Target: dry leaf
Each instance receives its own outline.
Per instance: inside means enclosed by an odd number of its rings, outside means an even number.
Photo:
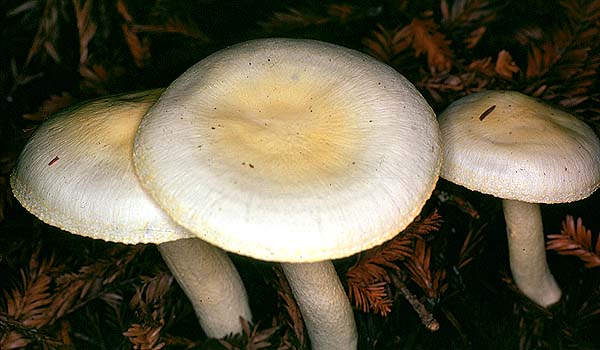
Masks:
[[[509,52],[505,50],[501,50],[498,55],[495,67],[495,72],[499,75],[506,79],[512,79],[513,74],[519,72],[519,67],[515,63],[512,58]]]
[[[429,68],[433,74],[441,72],[445,72],[450,70],[452,66],[453,54],[450,45],[450,41],[445,39],[445,35],[438,31],[438,26],[432,18],[424,19],[414,18],[410,24],[402,29],[415,51],[415,56],[418,57],[423,54],[426,54]]]

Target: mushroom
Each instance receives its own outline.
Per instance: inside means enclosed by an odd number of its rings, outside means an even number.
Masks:
[[[561,292],[547,265],[544,244],[544,238],[539,203],[560,203],[576,201],[588,197],[600,186],[600,143],[591,128],[568,113],[555,109],[521,93],[508,91],[487,91],[466,96],[452,103],[439,117],[444,149],[444,160],[441,172],[443,178],[472,190],[502,198],[504,213],[507,229],[510,264],[514,280],[521,291],[544,308],[560,300]]]
[[[25,147],[11,176],[13,194],[25,208],[46,223],[76,234],[93,238],[126,243],[156,243],[169,268],[192,303],[203,329],[208,336],[219,337],[241,331],[240,316],[250,320],[251,315],[244,286],[233,264],[223,251],[199,239],[174,223],[156,205],[139,184],[133,170],[132,157],[134,136],[142,116],[157,99],[163,90],[162,89],[104,98],[82,104],[59,113],[41,125]]]
[[[304,318],[313,350],[356,349],[357,335],[351,307],[330,259],[346,257],[380,244],[394,236],[413,220],[433,191],[441,167],[440,134],[433,111],[413,85],[393,69],[359,52],[319,41],[286,39],[262,39],[239,44],[220,51],[197,63],[171,84],[142,120],[134,148],[134,164],[142,185],[175,221],[205,240],[228,251],[262,260],[281,262]]]

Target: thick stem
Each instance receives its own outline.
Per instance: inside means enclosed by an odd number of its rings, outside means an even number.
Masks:
[[[357,332],[352,309],[350,303],[332,263],[328,261],[313,263],[285,263],[281,264],[302,314],[311,342],[312,350],[352,350],[357,348]]]
[[[535,204],[512,200],[503,200],[504,213],[507,229],[510,265],[515,283],[524,294],[540,305],[546,307],[558,301],[561,296],[561,291],[549,270],[546,260],[546,256],[542,220],[539,205]]]
[[[209,337],[220,338],[232,333],[238,333],[242,330],[240,320],[240,316],[251,322],[251,313],[245,288],[235,267],[224,251],[196,238],[189,238],[159,244],[158,248],[170,270],[191,302],[198,318],[202,328]]]

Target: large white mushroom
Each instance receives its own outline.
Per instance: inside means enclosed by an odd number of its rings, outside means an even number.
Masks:
[[[85,103],[59,113],[41,125],[25,147],[11,176],[11,184],[14,195],[26,209],[45,222],[75,234],[103,240],[127,243],[156,243],[169,268],[192,303],[203,329],[208,336],[220,337],[241,331],[240,316],[250,320],[251,315],[244,286],[233,264],[223,251],[197,238],[171,221],[142,189],[133,170],[132,158],[134,136],[142,116],[157,99],[163,89],[109,97]]]
[[[560,203],[576,201],[588,197],[600,186],[600,142],[591,128],[568,113],[555,109],[521,93],[506,91],[487,91],[466,96],[452,103],[439,117],[444,149],[444,161],[441,173],[443,178],[470,189],[502,198],[508,238],[510,264],[514,280],[521,291],[539,305],[548,306],[560,300],[561,292],[547,265],[541,214],[538,203]]]
[[[435,186],[441,165],[440,136],[434,113],[412,84],[391,68],[359,52],[318,41],[285,39],[264,39],[243,43],[220,51],[199,62],[172,83],[143,119],[136,138],[134,161],[140,181],[165,211],[177,222],[207,241],[229,251],[263,260],[284,262],[283,267],[304,317],[313,350],[350,350],[356,348],[357,336],[352,309],[330,260],[345,257],[385,242],[406,227],[420,211]]]

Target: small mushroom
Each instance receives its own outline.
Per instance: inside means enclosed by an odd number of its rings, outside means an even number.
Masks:
[[[542,224],[539,203],[560,203],[576,201],[588,197],[600,186],[600,143],[591,128],[568,113],[555,109],[521,93],[506,91],[487,91],[466,96],[452,103],[439,117],[444,149],[444,161],[441,173],[443,178],[472,190],[502,198],[508,237],[510,263],[513,277],[520,290],[535,302],[545,307],[560,300],[561,292],[547,265]]]
[[[44,222],[75,234],[103,240],[127,243],[156,243],[169,268],[192,303],[206,334],[212,337],[220,337],[241,331],[240,316],[250,320],[251,315],[244,286],[233,264],[223,251],[199,239],[174,223],[162,212],[140,186],[133,169],[132,158],[134,136],[142,116],[159,97],[162,89],[104,98],[82,104],[59,113],[41,125],[25,147],[11,176],[12,189],[15,196],[25,208]]]
[[[168,214],[177,222],[207,241],[229,251],[263,260],[281,262],[303,315],[313,350],[351,350],[357,347],[357,333],[351,307],[330,259],[346,257],[385,242],[407,226],[419,212],[435,186],[441,165],[439,128],[432,110],[412,84],[391,68],[361,53],[318,41],[286,39],[264,39],[243,43],[218,52],[199,62],[169,86],[157,104],[148,111],[139,128],[134,151],[134,164],[142,184]]]

